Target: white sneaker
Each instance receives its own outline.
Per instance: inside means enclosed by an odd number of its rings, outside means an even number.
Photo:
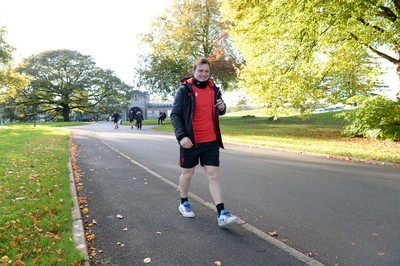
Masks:
[[[189,201],[185,201],[184,203],[179,205],[179,210],[181,214],[185,217],[191,218],[195,216],[195,215],[191,208]]]
[[[224,210],[222,210],[218,218],[217,216],[218,225],[221,226],[225,226],[235,222],[238,218],[237,216],[232,215]]]

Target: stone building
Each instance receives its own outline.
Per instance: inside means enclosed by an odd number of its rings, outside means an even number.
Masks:
[[[172,103],[150,103],[150,98],[148,92],[138,91],[140,90],[134,90],[132,94],[131,101],[131,103],[129,107],[128,113],[132,110],[133,110],[135,114],[137,111],[141,111],[145,119],[151,119],[158,118],[159,114],[160,111],[164,111],[167,115],[167,117],[170,117],[170,115],[172,108]]]

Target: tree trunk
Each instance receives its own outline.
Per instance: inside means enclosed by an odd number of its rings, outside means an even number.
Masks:
[[[62,111],[63,121],[65,122],[69,122],[70,120],[70,109],[68,105],[63,105],[62,108],[63,108]]]
[[[398,90],[396,96],[398,102],[400,102],[400,64],[398,64],[397,67],[396,71],[398,76]]]

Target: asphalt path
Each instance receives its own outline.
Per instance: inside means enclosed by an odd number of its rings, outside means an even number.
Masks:
[[[239,222],[226,229],[218,228],[207,182],[201,167],[197,168],[191,184],[192,204],[196,215],[194,219],[182,218],[178,211],[179,195],[176,188],[180,172],[178,165],[178,145],[172,134],[153,131],[145,125],[141,131],[123,125],[116,131],[111,123],[94,123],[73,128],[73,140],[79,147],[78,163],[81,167],[83,188],[82,194],[87,196],[90,212],[86,219],[95,219],[97,223],[94,227],[96,247],[102,250],[97,257],[110,264],[117,265],[142,265],[145,258],[151,258],[151,265],[213,265],[214,261],[221,261],[223,265],[316,265],[320,263],[328,265],[400,265],[400,232],[399,228],[400,184],[400,170],[394,167],[339,160],[263,148],[225,143],[226,149],[221,151],[221,176],[227,209],[240,218]],[[269,232],[277,232],[276,239],[269,236]],[[122,219],[115,218],[121,212]]]

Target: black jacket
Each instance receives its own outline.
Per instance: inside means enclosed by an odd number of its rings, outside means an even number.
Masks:
[[[182,80],[181,84],[176,93],[171,114],[170,116],[175,132],[175,136],[179,143],[181,139],[188,136],[196,147],[196,140],[194,135],[193,122],[194,114],[196,106],[196,102],[192,85],[194,84],[190,83],[192,77],[189,77]],[[218,143],[221,148],[224,148],[222,141],[221,131],[219,125],[219,115],[224,115],[226,111],[226,106],[221,112],[215,106],[217,98],[222,100],[220,89],[215,85],[213,81],[209,80],[209,84],[212,88],[214,92],[214,122],[217,139]]]

